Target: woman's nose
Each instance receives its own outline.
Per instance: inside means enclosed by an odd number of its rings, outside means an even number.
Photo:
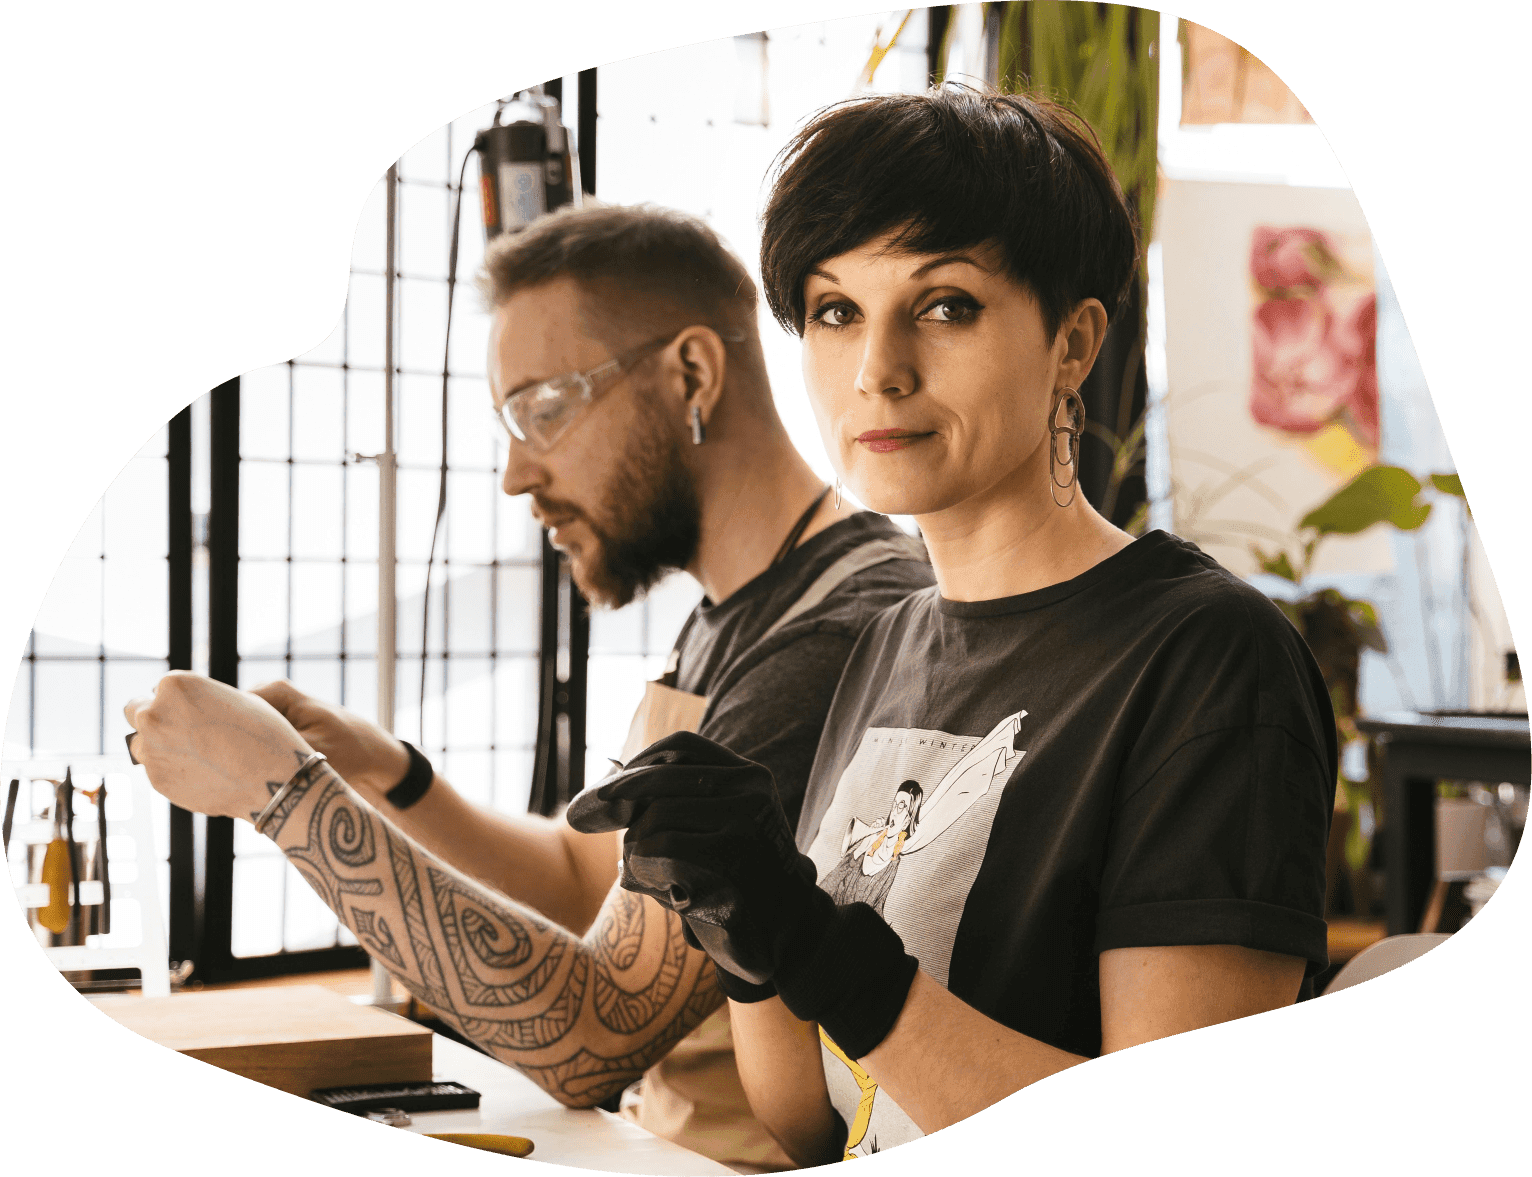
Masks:
[[[856,391],[867,396],[903,397],[915,391],[918,383],[912,346],[907,334],[893,324],[875,324],[870,324],[864,335],[864,348],[855,382]]]

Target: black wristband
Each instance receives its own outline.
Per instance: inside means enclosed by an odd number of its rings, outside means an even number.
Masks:
[[[783,963],[772,978],[785,1005],[798,1019],[817,1022],[849,1059],[857,1060],[873,1050],[891,1031],[905,1003],[918,966],[917,959],[906,953],[901,937],[869,906],[861,902],[833,907],[812,949],[799,959]]]
[[[410,764],[405,776],[385,794],[387,800],[396,809],[407,809],[421,799],[431,786],[434,776],[434,770],[428,759],[410,743],[400,740],[410,756]]]

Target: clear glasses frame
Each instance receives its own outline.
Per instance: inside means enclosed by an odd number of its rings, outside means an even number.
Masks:
[[[666,336],[643,343],[587,371],[562,374],[520,390],[492,409],[495,421],[503,434],[539,452],[547,452],[573,424],[581,412],[596,400],[598,383],[673,342],[688,327]],[[724,342],[741,342],[746,336],[741,330],[712,328]]]

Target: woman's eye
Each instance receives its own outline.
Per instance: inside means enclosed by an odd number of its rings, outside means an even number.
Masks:
[[[922,316],[939,322],[957,322],[971,318],[979,308],[972,299],[952,297],[939,300],[928,307]]]
[[[819,308],[814,312],[813,321],[820,324],[831,327],[840,327],[848,325],[854,316],[853,308],[845,304],[835,303]]]

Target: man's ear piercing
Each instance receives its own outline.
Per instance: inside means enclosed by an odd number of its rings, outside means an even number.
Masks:
[[[700,446],[705,442],[706,434],[705,427],[702,421],[699,406],[693,405],[690,411],[691,438],[694,445]]]

